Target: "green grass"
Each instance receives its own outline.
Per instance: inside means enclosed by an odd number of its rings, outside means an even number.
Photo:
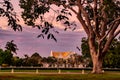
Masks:
[[[60,70],[61,72],[66,73],[82,73],[82,70]],[[36,72],[36,69],[31,70],[25,69],[24,70],[20,69],[14,69],[14,72]],[[38,72],[45,72],[49,73],[54,72],[59,72],[59,69],[55,70],[38,70]],[[4,70],[0,70],[0,72],[11,72],[13,70],[11,69],[8,69]],[[85,73],[90,73],[92,71],[90,70],[84,70]],[[114,73],[119,72],[120,74],[120,71],[104,71],[107,72],[111,72],[113,73],[116,72]]]
[[[109,71],[108,71],[103,74],[70,74],[72,73],[68,74],[70,73],[66,74],[35,74],[34,72],[32,73],[0,73],[0,80],[120,80],[120,72],[117,72],[113,71],[115,72]]]
[[[14,70],[14,72],[36,72],[36,70]],[[37,70],[40,72],[58,72],[58,70]],[[8,70],[0,70],[0,72],[11,72],[13,70],[10,69]]]

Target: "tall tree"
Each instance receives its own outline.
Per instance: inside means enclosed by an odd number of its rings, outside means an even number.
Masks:
[[[32,55],[29,60],[29,63],[33,66],[38,66],[40,63],[42,59],[43,58],[39,55],[40,54],[36,52],[33,54]]]
[[[109,48],[107,53],[104,58],[103,65],[103,67],[107,67],[112,68],[110,67],[114,68],[112,67],[116,68],[119,68],[120,66],[119,67],[120,61],[120,53],[119,55],[120,51],[119,48],[120,50],[120,39],[119,38],[115,38],[114,40],[113,38],[112,44],[111,42],[110,48]],[[81,46],[82,50],[81,48],[82,52],[82,54],[84,58],[89,58],[90,59],[89,66],[91,67],[92,66],[91,63],[92,63],[91,60],[90,55],[88,41],[87,43],[88,39],[84,37],[83,39],[82,37],[82,42]]]
[[[12,39],[10,42],[7,42],[5,48],[11,52],[12,53],[13,52],[14,53],[18,53],[16,51],[18,50],[17,46]]]
[[[118,28],[118,27],[120,23],[120,1],[118,0],[20,0],[20,7],[25,10],[22,12],[22,16],[25,21],[26,24],[38,27],[40,29],[42,29],[42,34],[39,35],[39,37],[42,36],[43,38],[43,34],[47,34],[48,35],[47,37],[48,39],[51,38],[55,40],[56,41],[55,37],[50,33],[50,29],[53,29],[54,26],[48,21],[44,18],[46,14],[52,11],[59,14],[56,16],[56,21],[60,21],[64,23],[63,24],[67,25],[68,27],[65,28],[65,30],[69,27],[73,25],[74,24],[70,22],[70,16],[72,16],[72,14],[75,14],[77,19],[78,19],[85,31],[88,37],[88,42],[90,50],[90,54],[92,58],[93,66],[92,74],[93,73],[102,73],[102,65],[103,59],[106,54],[109,47],[112,41],[120,32],[120,28]],[[40,21],[40,24],[35,24],[37,19],[38,20]],[[58,10],[54,10],[57,9],[53,7],[57,7],[55,6],[62,8]],[[97,48],[96,46],[97,43]],[[74,28],[73,29],[74,31]]]

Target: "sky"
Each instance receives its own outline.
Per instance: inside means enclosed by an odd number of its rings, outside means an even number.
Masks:
[[[77,21],[77,25],[79,25],[79,27],[77,31],[69,31],[71,30],[65,31],[63,29],[63,25],[56,23],[55,22],[56,26],[58,25],[60,26],[56,28],[59,32],[59,34],[54,34],[57,39],[57,42],[53,41],[55,40],[50,40],[39,38],[36,37],[41,33],[40,30],[36,29],[37,28],[32,28],[28,26],[24,25],[24,24],[22,21],[21,23],[23,27],[23,31],[21,32],[16,31],[18,32],[16,32],[9,28],[6,23],[6,19],[2,18],[0,18],[0,47],[3,48],[5,47],[6,42],[13,40],[14,40],[14,44],[15,42],[19,49],[17,52],[17,55],[14,56],[17,56],[24,57],[25,54],[28,54],[30,57],[33,53],[37,52],[42,56],[46,57],[49,56],[50,56],[50,52],[53,51],[61,51],[59,52],[71,51],[75,52],[79,54],[81,54],[81,50],[80,52],[76,47],[78,46],[80,47],[82,37],[85,37],[86,36],[84,30],[81,28],[79,23]],[[21,9],[18,6],[18,0],[11,0],[15,8],[15,11],[19,14],[21,13]]]
[[[19,49],[17,52],[17,56],[25,57],[24,56],[24,54],[32,55],[34,52],[38,52],[41,56],[50,56],[51,49],[53,51],[58,51],[62,52],[67,51],[72,51],[77,53],[80,54],[80,51],[75,47],[80,46],[81,42],[81,38],[84,37],[84,32],[77,32],[63,31],[61,30],[59,34],[55,34],[56,39],[57,37],[57,42],[53,41],[55,40],[50,40],[39,38],[37,38],[37,35],[40,33],[39,30],[35,29],[31,29],[27,28],[28,29],[25,29],[21,32],[17,32],[5,30],[0,30],[0,47],[4,48],[5,45],[7,41],[15,40],[14,41],[14,43],[16,43]]]

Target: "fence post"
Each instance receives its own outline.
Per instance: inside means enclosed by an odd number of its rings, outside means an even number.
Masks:
[[[12,67],[11,72],[12,73],[14,73],[14,69]]]
[[[61,72],[60,68],[58,71],[59,75]]]
[[[39,72],[37,68],[36,70],[36,74],[40,73]]]
[[[82,74],[85,74],[85,72],[86,71],[82,70]]]
[[[106,71],[102,70],[103,73]]]

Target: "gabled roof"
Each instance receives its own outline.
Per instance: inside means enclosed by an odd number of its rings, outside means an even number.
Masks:
[[[71,52],[57,52],[51,51],[51,56],[55,57],[56,58],[61,58],[66,59],[71,55],[75,53]]]

